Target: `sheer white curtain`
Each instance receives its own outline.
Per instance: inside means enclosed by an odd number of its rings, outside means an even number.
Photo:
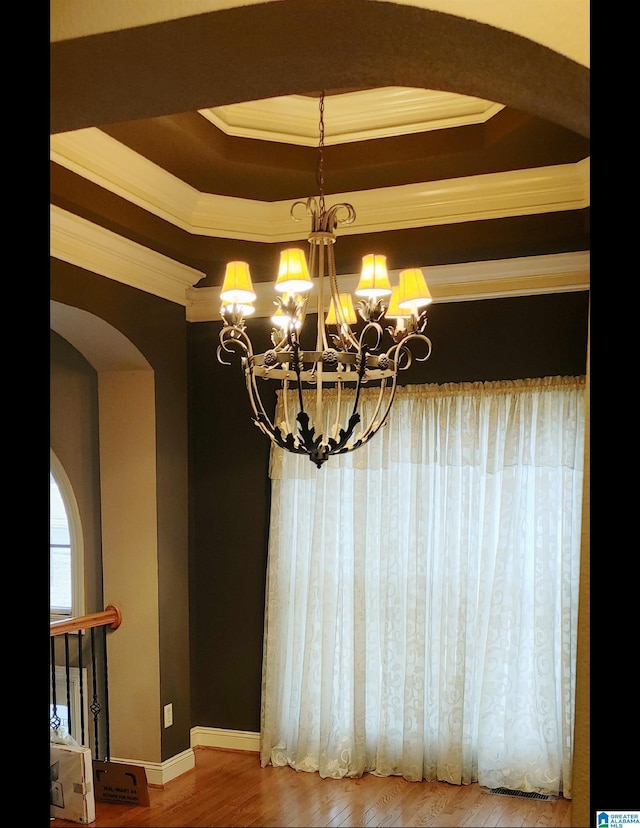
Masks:
[[[551,378],[536,380],[400,388],[389,422],[368,445],[316,468],[308,458],[274,450],[272,458],[272,502],[265,623],[261,736],[261,764],[287,765],[329,777],[358,776],[365,772],[468,784],[570,795],[584,436],[584,378]]]

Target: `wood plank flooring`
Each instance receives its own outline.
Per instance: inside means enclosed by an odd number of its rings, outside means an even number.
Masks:
[[[399,777],[380,778],[369,774],[357,779],[321,779],[318,774],[297,772],[290,768],[260,767],[257,753],[224,751],[208,748],[195,748],[195,768],[160,788],[150,787],[150,807],[96,802],[96,828],[215,828],[219,826],[251,828],[412,828],[462,826],[476,828],[571,828],[571,801],[561,798],[547,801],[489,794],[478,785],[457,786],[439,782],[409,782]],[[74,828],[78,823],[54,818],[50,823],[51,828]]]

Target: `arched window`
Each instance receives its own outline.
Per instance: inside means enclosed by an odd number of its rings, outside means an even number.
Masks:
[[[52,620],[85,614],[84,587],[84,558],[80,518],[76,500],[69,480],[62,466],[52,450],[50,456],[50,612]]]

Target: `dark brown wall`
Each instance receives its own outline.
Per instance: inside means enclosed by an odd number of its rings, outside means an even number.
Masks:
[[[240,365],[221,366],[216,357],[220,323],[198,323],[189,326],[190,545],[193,565],[191,590],[193,714],[194,724],[257,732],[259,724],[265,572],[270,500],[270,486],[268,476],[269,441],[253,424]],[[255,347],[268,347],[266,320],[255,320],[262,334]]]
[[[237,364],[227,367],[217,363],[216,354],[220,323],[197,323],[188,327],[189,359],[190,521],[193,720],[196,725],[259,732],[263,616],[269,516],[268,441],[253,424],[241,369]],[[588,292],[435,304],[430,311],[427,332],[434,345],[431,360],[407,372],[406,381],[432,383],[485,381],[559,375],[584,375],[586,371]],[[268,347],[268,325],[266,319],[247,323],[257,352]]]

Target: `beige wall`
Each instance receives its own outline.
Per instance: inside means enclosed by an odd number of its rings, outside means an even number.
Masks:
[[[106,605],[115,604],[122,612],[123,621],[118,634],[109,637],[109,695],[111,719],[111,750],[113,758],[157,762],[161,760],[160,719],[160,685],[156,481],[156,461],[154,376],[152,371],[111,371],[100,373],[98,394],[100,418],[100,473],[102,496],[102,524],[104,601]]]

